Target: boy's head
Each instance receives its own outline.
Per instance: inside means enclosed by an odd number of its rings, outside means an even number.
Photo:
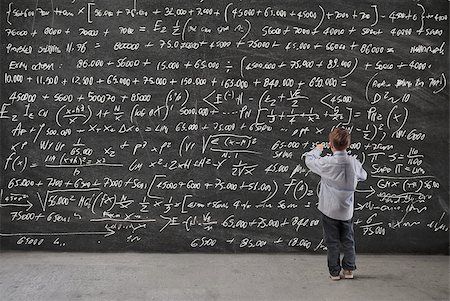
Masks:
[[[334,130],[330,132],[329,137],[329,141],[332,148],[333,149],[337,151],[344,151],[350,145],[350,141],[351,139],[349,131],[343,128],[335,128]]]

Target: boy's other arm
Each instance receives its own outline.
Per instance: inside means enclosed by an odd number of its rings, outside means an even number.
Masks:
[[[356,161],[356,166],[355,170],[356,176],[357,181],[365,181],[367,178],[367,173],[363,168],[361,163],[357,160]]]

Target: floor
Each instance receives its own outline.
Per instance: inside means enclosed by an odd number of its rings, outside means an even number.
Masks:
[[[353,280],[331,281],[328,277],[325,255],[285,254],[155,254],[129,253],[97,253],[5,252],[0,254],[0,300],[171,300],[316,300],[405,300],[410,301],[449,300],[449,256],[401,255],[358,255],[357,261],[358,269]]]

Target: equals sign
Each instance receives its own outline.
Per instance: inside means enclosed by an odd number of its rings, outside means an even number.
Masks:
[[[100,48],[101,47],[100,43],[97,42],[95,46],[95,48]]]
[[[343,81],[342,81],[341,85],[342,87],[346,87],[347,84],[345,80]]]
[[[354,117],[360,117],[361,116],[361,112],[355,112]]]
[[[140,26],[139,31],[142,32],[146,32],[146,27],[144,26]]]

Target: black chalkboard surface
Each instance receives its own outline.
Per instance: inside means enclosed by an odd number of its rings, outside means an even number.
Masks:
[[[448,1],[231,1],[12,1],[0,1],[1,24],[0,189],[0,249],[82,251],[211,252],[322,252],[324,248],[317,199],[319,178],[308,171],[301,156],[326,139],[334,127],[348,127],[353,137],[348,152],[359,159],[370,176],[358,186],[355,202],[355,229],[358,252],[404,252],[449,253],[449,176]]]

